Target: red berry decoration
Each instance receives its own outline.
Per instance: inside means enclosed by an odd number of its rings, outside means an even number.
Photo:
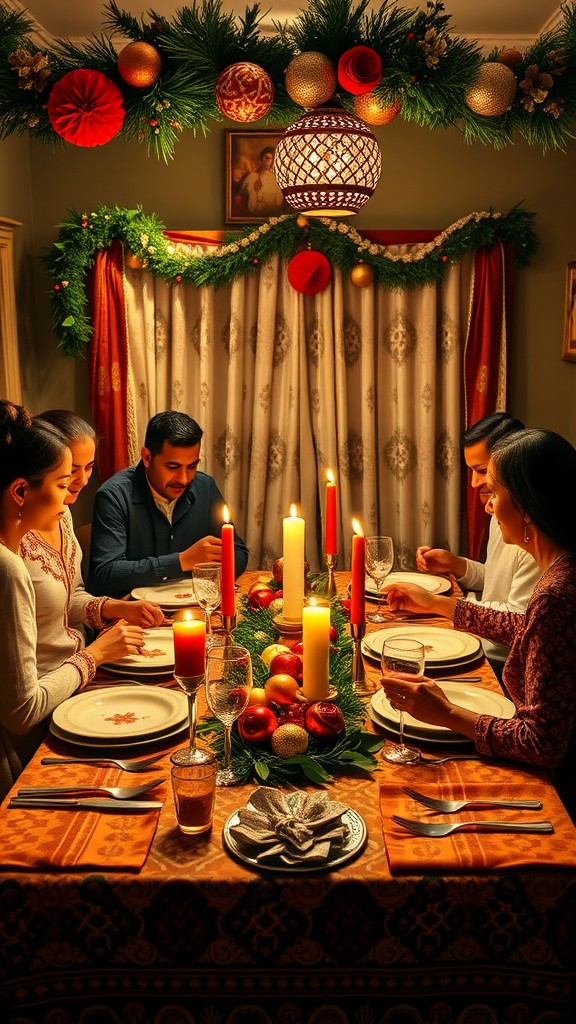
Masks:
[[[345,730],[345,723],[342,713],[338,707],[331,702],[321,701],[310,705],[306,711],[305,726],[308,732],[312,735],[323,738],[333,737],[338,735]]]
[[[81,147],[92,147],[105,144],[117,135],[124,121],[125,114],[121,90],[102,72],[90,69],[78,69],[67,73],[55,83],[48,98],[47,109],[48,117],[54,131],[66,141]]]

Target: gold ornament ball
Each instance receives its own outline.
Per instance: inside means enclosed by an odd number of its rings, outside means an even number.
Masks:
[[[486,62],[481,68],[476,80],[466,93],[465,102],[470,109],[477,114],[484,116],[498,116],[506,112],[513,102],[517,91],[517,79],[512,70],[504,64],[497,62]]]
[[[137,41],[128,44],[119,54],[117,62],[118,71],[122,78],[130,85],[136,88],[144,88],[152,86],[160,77],[162,65],[162,61],[159,51],[152,45],[142,41]]]
[[[143,265],[143,260],[130,252],[128,252],[125,257],[125,265],[131,269],[142,269]]]
[[[336,71],[331,61],[324,54],[314,51],[308,51],[298,55],[291,60],[285,72],[285,85],[289,96],[296,103],[307,108],[313,108],[322,104],[331,98],[335,90],[337,81]]]
[[[271,739],[271,746],[274,753],[279,757],[286,758],[299,754],[305,753],[308,748],[309,740],[309,736],[305,729],[295,724],[286,724],[278,727],[273,733]]]
[[[399,115],[401,108],[401,100],[399,97],[393,102],[388,104],[384,103],[376,93],[370,92],[354,97],[354,108],[356,115],[370,125],[384,125],[391,122]]]
[[[510,68],[514,68],[521,64],[523,59],[522,54],[520,51],[514,48],[506,48],[501,51],[499,58],[499,61]]]
[[[350,274],[351,281],[356,287],[361,288],[369,287],[374,281],[374,273],[373,269],[370,265],[363,263],[358,263],[352,270]]]

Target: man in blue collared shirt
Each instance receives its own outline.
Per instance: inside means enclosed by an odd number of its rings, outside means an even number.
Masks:
[[[118,472],[101,486],[96,494],[91,539],[88,590],[95,595],[120,596],[140,586],[158,586],[183,577],[199,562],[221,562],[220,530],[223,520],[224,499],[212,477],[198,470],[202,430],[194,420],[184,413],[169,411],[156,414],[148,423],[141,460],[136,466]],[[235,570],[238,577],[247,565],[248,552],[242,540],[236,535],[235,552]]]

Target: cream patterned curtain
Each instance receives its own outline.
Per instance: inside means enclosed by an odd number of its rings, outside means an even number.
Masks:
[[[306,521],[306,555],[313,569],[322,566],[322,528],[324,484],[328,467],[336,473],[339,501],[339,568],[349,568],[353,515],[360,519],[366,534],[384,533],[394,536],[397,568],[412,568],[416,546],[442,538],[447,547],[460,549],[461,490],[459,445],[462,401],[462,358],[470,283],[470,262],[453,265],[442,283],[406,292],[374,287],[358,289],[335,268],[331,284],[317,296],[303,297],[288,284],[285,262],[276,256],[253,273],[217,290],[212,287],[171,286],[143,271],[125,269],[129,372],[130,452],[133,462],[138,458],[148,418],[158,411],[171,408],[188,412],[203,426],[202,469],[214,476],[230,507],[237,528],[250,549],[249,568],[268,567],[282,549],[282,519],[295,501]]]

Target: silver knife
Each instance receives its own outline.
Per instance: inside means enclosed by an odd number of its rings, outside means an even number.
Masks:
[[[163,802],[159,801],[101,799],[67,799],[20,797],[13,797],[10,801],[9,807],[22,808],[67,809],[84,809],[98,811],[109,811],[113,812],[126,811],[135,813],[159,809],[163,806]]]

